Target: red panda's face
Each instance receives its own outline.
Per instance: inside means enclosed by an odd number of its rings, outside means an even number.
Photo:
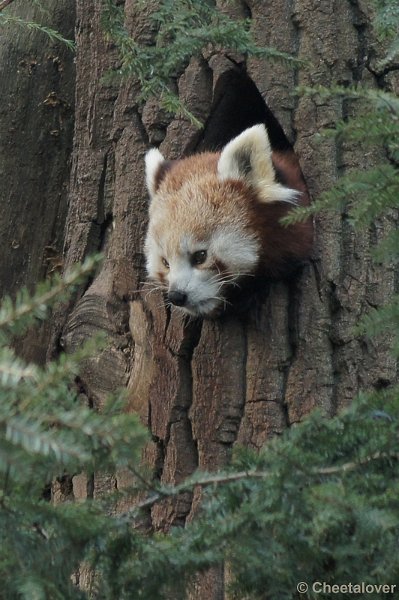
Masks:
[[[296,192],[279,184],[276,180],[271,160],[271,149],[264,126],[256,126],[247,130],[227,145],[221,153],[199,154],[174,162],[171,166],[157,149],[150,150],[146,156],[146,179],[151,198],[148,228],[145,245],[146,263],[148,275],[166,294],[169,302],[190,315],[199,316],[215,316],[229,304],[229,295],[233,288],[240,285],[243,278],[254,273],[259,263],[261,252],[259,236],[254,225],[254,205],[263,202],[295,202]]]
[[[229,184],[217,182],[216,174],[197,177],[194,181],[189,178],[178,190],[167,190],[165,186],[161,186],[158,194],[153,198],[150,211],[150,224],[147,234],[145,247],[147,262],[147,269],[150,279],[158,283],[165,292],[169,302],[190,315],[197,316],[214,316],[223,310],[229,303],[229,294],[232,288],[239,286],[243,276],[253,273],[257,266],[259,254],[259,243],[256,236],[247,226],[249,217],[245,204],[237,191]]]

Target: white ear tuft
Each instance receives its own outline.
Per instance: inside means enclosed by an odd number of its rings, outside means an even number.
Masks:
[[[218,172],[219,176],[222,180],[231,178],[234,179],[245,179],[252,178],[251,174],[260,167],[264,175],[268,175],[274,179],[274,173],[271,161],[271,149],[269,139],[264,125],[256,125],[246,130],[227,144],[221,154],[218,165]]]
[[[246,130],[228,143],[222,151],[218,164],[218,175],[221,180],[232,179],[242,180],[253,186],[258,193],[259,199],[263,202],[285,201],[295,204],[299,193],[277,182],[272,160],[272,151],[268,135],[265,126],[260,124]]]
[[[152,197],[155,195],[158,185],[157,177],[163,164],[165,163],[165,159],[159,150],[155,148],[152,148],[146,153],[145,158],[146,183],[150,196]]]

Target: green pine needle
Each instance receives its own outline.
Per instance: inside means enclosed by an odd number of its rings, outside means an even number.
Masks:
[[[66,300],[78,285],[82,283],[94,270],[103,258],[99,255],[87,258],[83,264],[72,269],[63,276],[57,275],[50,279],[38,285],[33,296],[26,287],[19,291],[15,300],[9,297],[4,298],[0,306],[0,329],[7,330],[14,334],[22,334],[36,319],[43,320],[48,316],[48,310],[54,303]]]
[[[28,21],[22,18],[15,15],[10,14],[7,12],[0,12],[0,25],[5,24],[15,24],[22,27],[43,33],[51,39],[49,40],[56,42],[60,42],[68,47],[71,51],[75,52],[75,45],[74,41],[66,38],[61,34],[57,31],[51,28],[36,22]]]

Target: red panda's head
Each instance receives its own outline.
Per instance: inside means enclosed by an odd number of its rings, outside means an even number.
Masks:
[[[166,292],[169,302],[189,314],[196,316],[212,316],[223,310],[229,302],[229,298],[232,288],[239,286],[244,278],[256,272],[262,252],[261,240],[254,221],[256,217],[255,206],[276,201],[294,203],[299,192],[277,183],[271,157],[272,153],[266,129],[263,125],[257,125],[245,131],[225,146],[221,153],[204,153],[169,163],[156,148],[146,154],[146,180],[151,199],[149,224],[145,244],[146,264],[149,277]]]

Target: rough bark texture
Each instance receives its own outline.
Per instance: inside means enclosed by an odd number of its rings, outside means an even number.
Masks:
[[[270,284],[264,301],[244,316],[229,316],[216,321],[186,323],[168,312],[159,296],[134,293],[145,279],[142,243],[147,221],[147,199],[143,176],[143,156],[149,145],[160,144],[164,154],[173,159],[196,149],[200,134],[182,118],[168,119],[151,99],[141,111],[135,101],[137,90],[135,82],[107,85],[100,78],[118,62],[114,47],[106,43],[100,24],[101,0],[77,0],[76,118],[65,248],[66,266],[101,248],[107,257],[101,269],[68,315],[58,314],[54,331],[53,350],[58,340],[69,352],[97,330],[108,332],[108,346],[83,369],[81,384],[93,406],[100,409],[108,393],[120,386],[129,386],[129,410],[137,411],[152,432],[152,441],[145,454],[161,481],[178,483],[197,468],[210,471],[228,464],[235,443],[259,448],[272,436],[299,421],[315,407],[322,407],[330,416],[349,403],[361,388],[385,386],[396,378],[396,366],[389,354],[389,335],[370,342],[353,336],[352,327],[371,306],[379,306],[389,298],[395,287],[395,270],[371,263],[370,250],[387,229],[396,225],[388,219],[379,221],[368,231],[354,233],[342,215],[319,216],[316,223],[316,240],[313,258],[293,282]],[[287,65],[251,59],[245,66],[294,145],[313,198],[330,187],[341,173],[355,165],[373,164],[374,156],[365,157],[361,148],[348,145],[338,152],[332,139],[317,140],[319,131],[351,112],[352,106],[335,99],[318,103],[308,98],[297,99],[290,94],[296,83],[310,85],[366,81],[371,85],[398,85],[391,73],[384,78],[372,68],[370,17],[362,0],[322,2],[318,0],[253,0],[236,2],[235,15],[251,16],[255,37],[260,45],[271,45],[311,61],[313,69],[302,69],[298,75]],[[231,58],[220,53],[192,60],[178,81],[179,96],[200,119],[209,117],[213,88],[221,74],[232,65]],[[166,530],[173,524],[182,525],[194,517],[201,497],[196,492],[153,507],[151,517],[154,528]],[[199,577],[191,597],[200,600],[224,599],[224,576],[222,566]],[[122,474],[106,480],[94,478],[94,484],[75,477],[72,488],[58,491],[80,497],[126,484]],[[125,0],[127,26],[135,36],[145,40],[152,35],[145,14],[139,13],[134,0]],[[47,129],[45,147],[60,142]],[[51,88],[38,92],[37,104],[43,102]],[[33,77],[27,54],[24,78]],[[64,104],[42,111],[63,111]],[[51,179],[52,190],[58,180],[55,174]]]
[[[0,265],[0,295],[13,294],[23,285],[31,285],[45,277],[48,272],[60,266],[63,246],[63,235],[67,210],[67,187],[69,179],[69,160],[72,148],[73,130],[75,69],[73,52],[60,42],[53,42],[43,33],[12,23],[1,27],[0,46],[0,219],[1,260]],[[35,5],[21,7],[19,3],[7,7],[7,13],[50,26],[69,39],[73,38],[75,15],[74,3],[67,0],[45,3],[47,11],[43,12]],[[44,327],[25,338],[23,352],[26,357],[39,361],[45,358],[49,328]]]

